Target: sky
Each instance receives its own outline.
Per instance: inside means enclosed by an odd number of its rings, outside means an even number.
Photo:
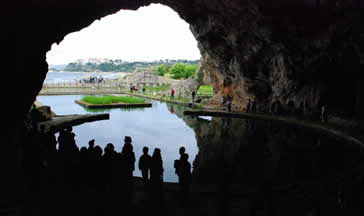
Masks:
[[[130,61],[150,61],[164,59],[182,59],[195,60],[200,59],[200,53],[197,46],[197,42],[189,28],[189,24],[180,18],[178,14],[169,7],[157,4],[154,4],[147,7],[143,7],[135,11],[122,10],[115,14],[108,16],[96,21],[88,27],[78,32],[68,34],[59,45],[53,44],[51,49],[47,54],[47,62],[52,65],[67,64],[75,61],[79,59],[98,58],[119,59]]]

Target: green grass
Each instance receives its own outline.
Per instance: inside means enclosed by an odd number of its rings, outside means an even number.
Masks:
[[[145,103],[145,99],[141,98],[134,97],[130,96],[119,96],[106,95],[102,96],[86,96],[81,99],[83,101],[92,104],[109,104],[116,103],[120,102],[128,104],[132,104]]]
[[[171,85],[172,84],[166,84],[168,85],[163,85],[154,87],[150,87],[150,86],[145,87],[146,91],[157,92],[163,92],[168,91]]]
[[[201,85],[197,92],[197,95],[202,96],[213,96],[214,92],[213,94],[213,87],[210,85]]]

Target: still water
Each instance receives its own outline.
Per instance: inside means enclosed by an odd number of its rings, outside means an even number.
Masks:
[[[151,152],[156,147],[161,148],[164,168],[164,182],[176,182],[178,177],[174,174],[173,161],[179,157],[178,150],[180,146],[185,146],[190,157],[189,161],[193,164],[192,183],[192,197],[202,211],[198,214],[216,215],[219,211],[224,215],[338,215],[337,212],[345,212],[363,205],[360,197],[364,197],[364,177],[359,166],[363,161],[363,151],[359,147],[336,136],[316,131],[312,129],[286,123],[268,120],[216,118],[205,118],[190,116],[183,116],[184,107],[164,103],[152,100],[153,108],[135,109],[87,110],[73,102],[83,96],[39,96],[38,101],[51,107],[58,115],[69,114],[82,114],[96,112],[110,112],[110,120],[87,123],[73,128],[78,146],[86,146],[90,139],[96,139],[96,143],[102,147],[111,141],[119,152],[122,148],[124,135],[133,137],[134,151],[138,160],[141,154],[143,146],[148,145]],[[96,207],[107,196],[94,196]],[[133,174],[140,177],[140,172],[136,169]]]
[[[164,170],[164,181],[171,182],[177,182],[177,177],[175,174],[173,166],[174,160],[179,158],[178,148],[184,145],[189,155],[189,161],[192,163],[198,151],[194,130],[190,127],[179,117],[173,113],[173,105],[169,105],[156,101],[151,101],[153,108],[119,109],[109,109],[97,110],[98,113],[110,113],[110,120],[93,122],[74,127],[73,131],[76,135],[76,142],[79,147],[88,146],[88,141],[95,138],[95,144],[104,148],[107,143],[113,143],[117,152],[120,152],[124,143],[124,136],[131,136],[133,140],[134,151],[137,159],[142,155],[142,150],[143,146],[148,146],[150,156],[153,152],[154,148],[160,148],[162,152]],[[43,104],[51,106],[52,110],[58,115],[77,114],[85,114],[96,113],[92,110],[87,110],[73,101],[83,97],[79,95],[68,95],[66,96],[38,96],[37,100]],[[141,176],[140,170],[135,169],[134,176]],[[135,166],[137,168],[137,161]]]
[[[303,182],[310,179],[318,181],[357,166],[362,160],[363,156],[359,148],[334,137],[323,134],[314,130],[279,122],[271,121],[246,119],[206,118],[187,116],[183,116],[183,112],[186,108],[157,101],[151,101],[153,108],[123,109],[87,110],[73,102],[83,96],[39,96],[38,101],[46,105],[50,105],[55,113],[59,115],[72,114],[82,114],[98,112],[110,112],[110,120],[88,123],[74,127],[78,147],[87,146],[89,140],[96,139],[96,144],[104,148],[107,143],[114,143],[116,151],[121,152],[124,136],[131,136],[133,140],[134,150],[137,159],[141,156],[143,146],[148,146],[151,154],[154,148],[161,148],[164,168],[164,182],[177,182],[177,177],[173,169],[174,160],[179,158],[178,148],[185,145],[188,154],[190,163],[193,164],[193,182],[200,184],[214,184],[221,182],[246,185],[263,184],[289,184],[293,182]],[[133,175],[140,176],[139,170],[135,170]]]

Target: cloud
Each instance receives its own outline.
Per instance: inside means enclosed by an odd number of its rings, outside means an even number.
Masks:
[[[189,24],[180,18],[178,14],[169,7],[157,4],[154,4],[147,7],[143,7],[135,11],[122,10],[115,14],[96,21],[88,27],[78,32],[72,33],[66,36],[64,40],[58,45],[54,44],[51,50],[47,54],[47,60],[49,64],[64,64],[78,59],[97,58],[121,59],[130,61],[137,60],[147,60],[145,61],[164,59],[187,59],[194,60],[200,58],[200,53],[197,46],[197,42],[189,28]]]

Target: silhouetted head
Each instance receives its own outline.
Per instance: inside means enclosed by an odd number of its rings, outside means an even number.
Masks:
[[[97,145],[95,147],[95,154],[96,158],[100,158],[103,152],[101,147]]]
[[[123,147],[122,149],[122,153],[128,153],[133,152],[133,147],[131,143],[126,142]]]
[[[112,153],[110,152],[114,151],[114,145],[112,143],[108,143],[105,148],[105,150],[104,148],[105,153]]]
[[[129,136],[125,136],[124,141],[126,143],[131,143],[132,141],[131,137]]]
[[[161,150],[159,148],[155,148],[154,151],[153,156],[152,157],[157,159],[161,159]]]
[[[89,147],[93,148],[95,144],[95,139],[93,139],[88,142]]]
[[[184,153],[181,157],[181,160],[186,161],[188,161],[189,156],[188,155],[186,152],[185,155]]]
[[[72,130],[72,126],[67,126],[65,130],[65,131],[70,132],[72,132],[73,128]]]
[[[80,153],[87,153],[87,149],[84,145],[82,148],[81,146]]]
[[[149,148],[145,146],[144,148],[143,146],[143,152],[144,154],[148,154]]]
[[[179,151],[180,155],[186,154],[185,153],[185,147],[181,146],[183,147],[180,147]]]

